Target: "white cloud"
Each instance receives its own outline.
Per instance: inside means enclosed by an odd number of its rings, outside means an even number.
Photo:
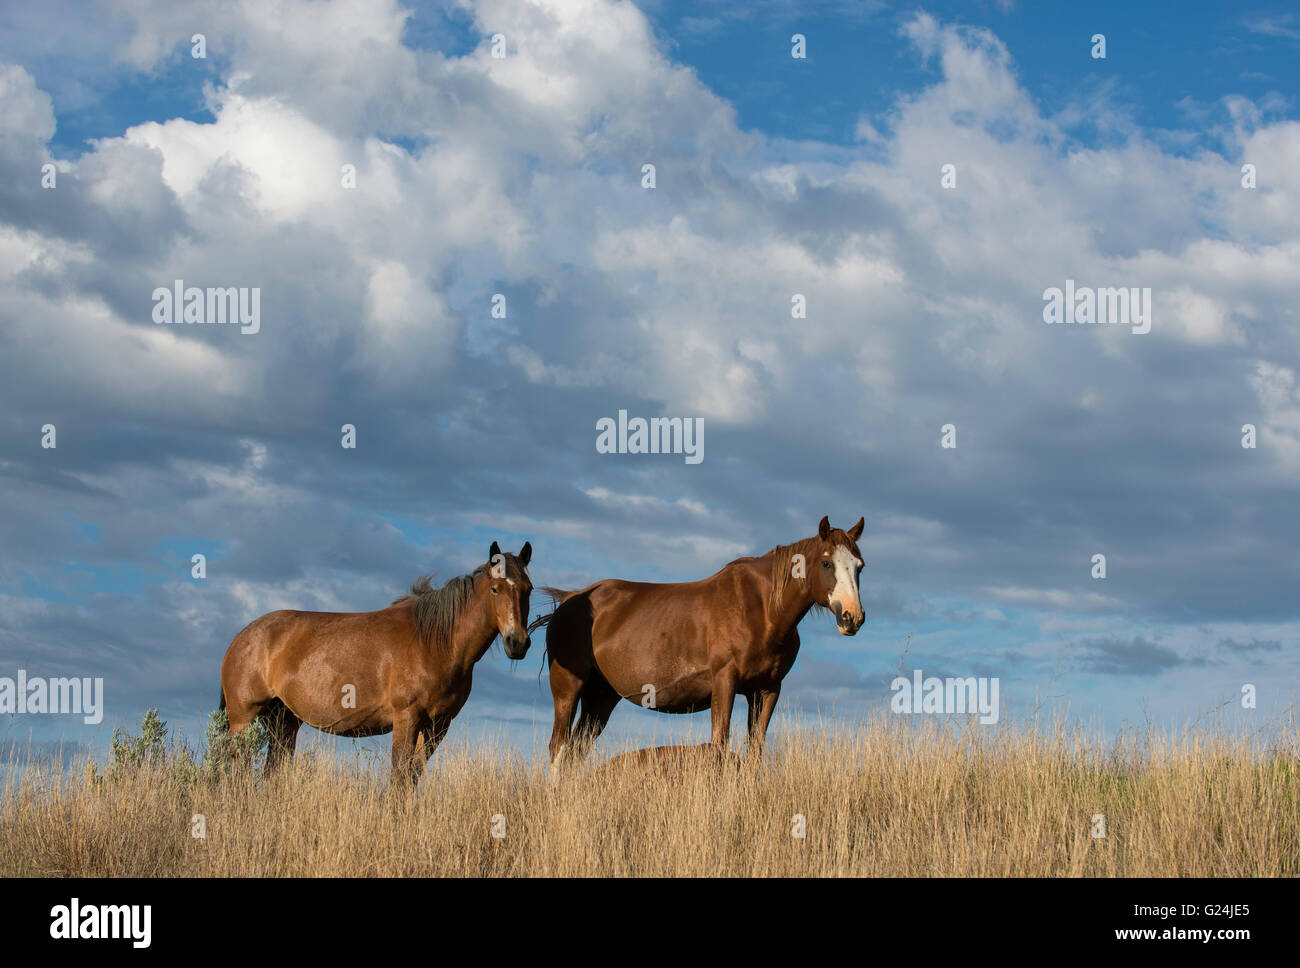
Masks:
[[[14,433],[26,442],[52,405],[66,406],[99,448],[78,452],[77,478],[150,505],[121,513],[120,554],[143,554],[196,520],[271,564],[229,591],[244,610],[343,602],[353,573],[393,559],[386,529],[357,539],[375,554],[358,565],[331,545],[356,513],[435,510],[455,527],[504,528],[627,558],[629,573],[705,574],[732,557],[811,534],[822,512],[867,514],[871,581],[971,598],[987,621],[1015,620],[1014,608],[1083,613],[1083,629],[1094,615],[1240,595],[1199,566],[1223,508],[1255,508],[1248,484],[1283,494],[1300,466],[1297,317],[1300,300],[1300,126],[1249,102],[1231,101],[1230,154],[1169,152],[1099,92],[1051,117],[1038,108],[997,36],[918,15],[902,26],[904,53],[933,71],[881,116],[862,116],[853,146],[775,140],[741,128],[735,110],[665,49],[632,3],[489,0],[466,8],[482,41],[460,58],[403,46],[408,15],[395,0],[186,5],[130,0],[118,62],[146,71],[188,70],[188,35],[204,31],[219,78],[208,89],[212,120],[163,119],[131,127],[62,165],[56,193],[34,187],[55,127],[51,101],[21,66],[0,67],[0,157],[31,181],[3,198],[0,305]],[[705,466],[594,460],[594,421],[624,405],[712,421]],[[258,336],[150,324],[148,293],[180,276],[193,284],[262,286],[264,329]],[[1158,315],[1150,334],[1043,325],[1041,292],[1070,278],[1085,286],[1151,286]],[[1153,565],[1112,595],[1069,590],[1100,530],[1131,541]],[[1205,439],[1259,413],[1261,451],[1252,476],[1220,472]],[[1284,530],[1247,546],[1238,588],[1262,588],[1294,558]],[[33,489],[11,511],[6,537],[56,504]],[[338,464],[337,426],[362,423],[360,460]],[[1080,146],[1069,126],[1085,113],[1108,133],[1102,146]],[[938,448],[939,426],[959,424],[959,449]],[[509,292],[509,318],[489,318],[489,297]],[[52,463],[23,465],[31,481],[53,479]],[[510,56],[492,59],[488,37],[504,32]],[[1258,165],[1259,188],[1240,187],[1243,162]],[[656,164],[658,188],[640,188],[642,164]],[[791,318],[792,294],[807,296],[808,319]],[[940,187],[941,165],[956,165],[957,188]],[[341,165],[357,165],[357,188],[341,186]],[[191,624],[211,614],[186,600]]]
[[[23,138],[41,145],[54,136],[55,121],[51,99],[48,94],[38,89],[32,76],[20,65],[0,65],[0,134],[7,138]]]

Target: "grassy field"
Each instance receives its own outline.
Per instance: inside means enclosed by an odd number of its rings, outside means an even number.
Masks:
[[[663,775],[592,770],[618,749],[597,748],[590,763],[551,782],[542,762],[446,747],[435,756],[415,795],[390,795],[384,771],[319,756],[302,758],[267,783],[243,769],[210,770],[174,752],[111,771],[101,767],[70,775],[9,767],[0,794],[0,874],[50,876],[548,876],[772,876],[1300,876],[1300,762],[1294,735],[1282,749],[1211,736],[1133,739],[1100,747],[1061,728],[1035,730],[914,728],[885,720],[836,734],[781,728],[758,769],[720,770],[703,764]],[[194,837],[197,813],[204,817],[204,837]]]

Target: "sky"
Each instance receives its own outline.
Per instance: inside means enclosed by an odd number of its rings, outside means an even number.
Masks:
[[[243,625],[274,608],[356,611],[383,607],[425,571],[444,579],[482,564],[493,539],[512,550],[531,540],[534,584],[574,588],[608,577],[669,582],[707,577],[728,561],[864,518],[863,630],[841,638],[825,616],[808,616],[774,726],[844,727],[887,710],[896,674],[997,677],[1005,721],[1043,709],[1112,734],[1132,727],[1232,721],[1262,735],[1285,727],[1300,684],[1296,485],[1300,462],[1300,127],[1296,109],[1300,18],[1287,4],[1022,3],[728,3],[324,0],[49,2],[0,12],[0,675],[104,677],[105,722],[93,728],[74,716],[6,716],[3,743],[97,748],[151,707],[192,738],[217,702],[221,656]],[[538,752],[550,736],[551,707],[539,641],[519,664],[490,651],[447,741]],[[260,291],[259,329],[157,324],[153,293],[175,282]],[[598,452],[596,423],[619,414],[702,419],[705,459]],[[1077,287],[1150,290],[1150,325],[1046,325],[1046,291]],[[709,714],[665,717],[623,703],[610,722],[608,744],[707,739]],[[191,577],[192,555],[206,555],[206,578]],[[356,448],[340,446],[342,425],[356,427]]]

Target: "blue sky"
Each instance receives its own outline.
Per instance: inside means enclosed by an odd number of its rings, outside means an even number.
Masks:
[[[1189,120],[1224,111],[1219,102],[1228,92],[1263,103],[1285,94],[1295,72],[1295,46],[1300,40],[1300,15],[1287,3],[1258,3],[1244,9],[1217,3],[1183,3],[1173,17],[1167,4],[1097,3],[934,3],[922,5],[836,2],[828,3],[648,3],[639,5],[672,58],[695,69],[704,83],[735,106],[740,124],[774,137],[852,145],[859,116],[887,117],[899,92],[920,88],[933,75],[897,43],[897,24],[920,9],[942,19],[990,28],[1007,47],[1023,85],[1047,114],[1060,111],[1086,93],[1104,94],[1144,129],[1189,131]],[[176,117],[211,121],[202,85],[219,82],[229,60],[217,49],[198,70],[174,57],[143,71],[106,72],[90,92],[71,78],[62,52],[23,61],[45,89],[56,93],[59,129],[51,144],[59,154],[73,155],[83,150],[87,139],[114,135],[131,124]],[[407,46],[459,56],[470,52],[481,40],[467,11],[438,4],[414,4],[402,39]],[[772,59],[763,77],[749,66],[766,52],[788,50],[793,32],[817,38],[804,61]],[[1076,53],[1098,31],[1115,40],[1105,60],[1079,61]],[[11,11],[5,37],[15,51],[23,50],[20,15]],[[1087,144],[1102,133],[1082,119],[1071,134]]]
[[[1104,727],[1189,721],[1235,698],[1244,682],[1266,684],[1249,728],[1272,729],[1297,694],[1295,473],[1300,467],[1296,259],[1300,252],[1300,126],[1295,99],[1300,16],[1283,4],[904,4],[400,4],[389,0],[251,5],[133,1],[84,8],[55,2],[0,13],[0,219],[5,560],[0,565],[0,674],[104,675],[109,713],[98,731],[53,717],[14,719],[7,738],[98,744],[153,705],[193,736],[215,698],[220,655],[241,626],[270,608],[380,608],[423,571],[446,577],[475,567],[491,542],[535,544],[534,581],[572,587],[606,576],[675,581],[708,575],[731,558],[811,535],[823,513],[842,527],[864,514],[868,625],[851,640],[811,617],[780,711],[846,723],[881,710],[898,663],[933,674],[998,676],[1009,715],[1038,704]],[[550,732],[540,648],[517,667],[490,653],[451,739],[535,748]],[[152,325],[150,292],[180,279],[262,288],[264,326],[258,335]],[[1041,292],[1065,281],[1154,290],[1153,332],[1043,326]],[[596,454],[594,422],[619,410],[706,420],[705,462]],[[658,718],[625,704],[610,723],[613,743],[707,729],[707,717]],[[357,452],[336,445],[343,422],[361,428]],[[358,165],[359,190],[339,190],[342,162]],[[809,296],[809,319],[789,318],[793,292]],[[958,425],[958,449],[939,448],[940,425]],[[209,556],[209,578],[189,578],[193,553]],[[58,164],[58,188],[40,189],[43,163]],[[38,447],[45,422],[59,426],[56,450]],[[1258,449],[1239,446],[1244,422],[1259,427]],[[487,38],[500,31],[510,53],[494,62]],[[1105,582],[1088,575],[1095,552],[1109,558]],[[206,33],[208,58],[189,56],[193,32]],[[508,296],[507,320],[487,312],[496,292]],[[658,167],[654,192],[639,186],[645,161]],[[807,37],[807,59],[789,57],[793,33]],[[939,187],[944,163],[956,164],[956,190]],[[1090,57],[1093,33],[1106,34],[1107,58]],[[1259,186],[1241,187],[1242,164],[1256,164]]]

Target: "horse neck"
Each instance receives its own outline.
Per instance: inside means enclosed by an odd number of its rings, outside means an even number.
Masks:
[[[463,673],[467,673],[487,651],[497,634],[497,630],[491,616],[486,594],[479,589],[487,587],[486,583],[476,582],[475,590],[457,617],[451,633],[451,661],[455,668]]]
[[[793,547],[796,551],[801,542],[797,542],[793,545],[777,547],[759,559],[765,588],[764,602],[768,621],[778,637],[783,637],[798,624],[814,604],[810,593],[807,579],[788,578],[779,602],[773,603],[770,594],[774,581],[772,569],[776,564],[775,558],[785,560]],[[805,561],[805,570],[813,565],[811,561]]]

